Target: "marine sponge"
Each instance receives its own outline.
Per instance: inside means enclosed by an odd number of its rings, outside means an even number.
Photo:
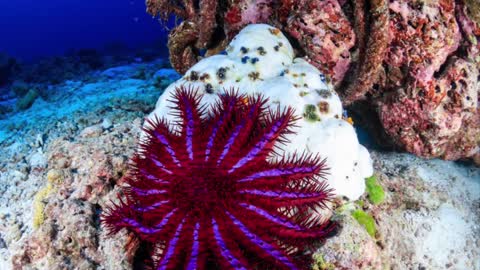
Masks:
[[[54,187],[57,185],[63,180],[63,173],[58,170],[50,170],[47,174],[47,185],[40,189],[35,195],[33,203],[33,227],[38,228],[42,225],[45,219],[44,213],[45,203],[44,201],[48,198],[48,196],[54,192],[56,188]]]
[[[43,223],[45,218],[44,213],[45,204],[44,201],[52,191],[53,190],[53,186],[50,182],[48,184],[37,192],[34,198],[33,205],[33,227],[35,228],[39,228]]]
[[[172,101],[175,105],[173,111],[180,119],[172,129],[165,120],[153,119],[145,130],[146,136],[132,160],[131,174],[124,189],[126,196],[102,215],[102,222],[111,233],[116,233],[124,228],[155,247],[154,258],[155,269],[252,269],[261,262],[263,269],[299,269],[309,264],[299,264],[298,257],[293,257],[291,252],[302,251],[311,241],[325,238],[333,227],[331,223],[321,218],[313,218],[308,214],[312,209],[324,208],[330,197],[330,191],[322,180],[326,173],[325,163],[319,157],[305,154],[286,158],[271,158],[273,153],[281,150],[274,143],[285,143],[285,136],[292,132],[290,128],[295,120],[292,109],[276,110],[267,109],[266,100],[260,96],[239,95],[234,91],[224,92],[212,107],[201,106],[202,96],[186,88],[177,88]]]

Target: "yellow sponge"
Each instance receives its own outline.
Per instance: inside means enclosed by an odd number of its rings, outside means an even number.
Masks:
[[[34,228],[38,228],[43,224],[44,220],[44,209],[45,205],[44,200],[52,191],[53,187],[51,183],[48,183],[47,186],[46,186],[39,190],[35,196],[33,204],[33,212],[34,210],[33,219],[33,224]]]
[[[54,190],[54,185],[59,184],[63,179],[63,175],[61,171],[57,170],[50,170],[47,174],[47,185],[38,191],[35,196],[33,204],[33,224],[34,228],[39,228],[43,224],[44,220],[44,209],[46,204],[45,200]]]

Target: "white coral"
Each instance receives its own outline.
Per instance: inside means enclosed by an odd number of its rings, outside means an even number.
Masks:
[[[263,24],[254,24],[246,27],[235,37],[227,48],[227,54],[211,56],[200,61],[186,72],[185,76],[168,87],[158,101],[155,110],[149,115],[150,119],[155,115],[172,120],[173,116],[169,114],[170,98],[176,87],[183,85],[196,87],[200,93],[205,94],[203,101],[207,104],[212,104],[221,92],[232,87],[243,93],[253,94],[260,93],[269,98],[269,103],[271,107],[288,106],[294,108],[301,119],[297,122],[296,134],[289,136],[291,142],[286,146],[285,154],[307,151],[319,154],[327,160],[327,164],[330,169],[328,179],[329,186],[333,188],[337,196],[345,196],[352,200],[358,199],[364,192],[365,188],[364,179],[373,173],[372,164],[368,151],[359,143],[353,126],[342,118],[343,109],[338,95],[326,81],[324,75],[306,61],[300,58],[294,59],[294,52],[286,37],[277,29],[271,26]]]

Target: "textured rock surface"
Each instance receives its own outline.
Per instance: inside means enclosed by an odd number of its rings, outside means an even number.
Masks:
[[[390,51],[385,61],[386,65],[382,89],[391,93],[380,101],[379,115],[386,132],[400,145],[410,152],[423,157],[440,157],[454,160],[473,156],[479,153],[480,115],[478,100],[478,94],[480,89],[478,64],[471,52],[468,56],[468,50],[473,51],[473,44],[468,41],[462,45],[460,27],[455,18],[455,11],[459,15],[462,11],[461,7],[445,1],[436,6],[430,3],[413,7],[404,1],[395,1],[390,6],[392,13]],[[461,50],[467,50],[467,55],[462,55]],[[474,34],[471,40],[476,40]]]
[[[44,219],[39,228],[22,237],[18,243],[10,243],[13,269],[28,269],[29,265],[45,269],[114,269],[129,269],[134,255],[123,252],[126,241],[126,235],[114,238],[107,237],[100,227],[99,216],[104,205],[113,196],[112,189],[126,172],[128,158],[133,152],[135,141],[140,130],[141,119],[136,119],[132,124],[128,123],[120,125],[107,134],[96,137],[80,137],[72,142],[68,140],[60,139],[53,141],[46,151],[48,155],[48,167],[50,171],[55,170],[61,177],[54,186],[52,191],[44,199]],[[29,228],[27,224],[23,226]]]
[[[201,50],[216,51],[223,47],[246,25],[252,23],[267,23],[275,26],[288,35],[297,56],[302,56],[327,76],[336,87],[345,106],[365,98],[363,105],[371,112],[358,122],[365,122],[377,130],[383,127],[382,134],[397,147],[426,158],[461,159],[471,158],[477,162],[480,158],[480,139],[478,127],[480,112],[478,101],[480,54],[480,31],[478,15],[479,4],[474,1],[435,0],[431,1],[384,0],[376,1],[371,0],[345,1],[329,0],[325,1],[313,0],[265,1],[231,0],[206,13],[218,15],[215,22],[211,20],[209,26],[218,26],[223,34],[211,35],[211,41],[200,47],[194,42],[199,34],[185,23],[177,27],[173,32],[171,48],[176,48],[176,58],[171,60],[177,69],[184,72],[202,58],[196,52]],[[156,8],[153,15],[163,12],[167,13],[184,14],[177,10],[163,6],[166,1],[147,1]],[[187,16],[186,21],[195,27],[196,17]],[[452,125],[445,123],[453,120]],[[440,119],[449,119],[442,123]]]
[[[452,63],[442,75],[437,79],[429,81],[426,86],[417,85],[415,89],[413,85],[398,89],[395,94],[384,101],[380,107],[380,119],[386,131],[400,144],[404,146],[407,151],[423,157],[440,157],[447,159],[454,160],[475,155],[479,151],[480,117],[478,103],[479,83],[477,78],[479,74],[474,64],[462,59],[452,59]]]
[[[0,120],[0,145],[2,150],[0,165],[0,269],[131,269],[132,256],[128,257],[124,251],[126,236],[113,239],[102,234],[99,218],[103,205],[112,195],[111,191],[126,171],[127,161],[135,146],[144,114],[154,108],[155,99],[161,92],[155,85],[163,79],[169,82],[178,75],[171,71],[160,79],[153,76],[154,71],[160,69],[164,60],[147,64],[135,64],[130,68],[120,68],[118,77],[104,76],[97,72],[90,77],[60,83],[52,92],[52,97],[47,101],[35,102],[31,108],[21,112],[9,114],[7,118]],[[142,69],[153,70],[142,75],[142,79],[135,78]],[[34,228],[34,222],[38,222],[38,228]],[[134,242],[128,247],[135,247]],[[129,72],[136,69],[136,73]]]
[[[304,51],[309,62],[319,69],[336,83],[342,80],[349,68],[352,59],[350,51],[355,44],[355,35],[352,28],[343,12],[339,3],[335,0],[330,0],[326,1],[301,1],[295,6],[296,10],[293,16],[289,18],[284,30],[294,38],[299,41],[300,46]]]
[[[386,198],[382,204],[374,206],[364,197],[354,204],[345,205],[336,211],[337,219],[341,220],[342,228],[339,234],[328,241],[317,251],[317,255],[334,267],[329,269],[480,269],[478,244],[480,240],[480,232],[478,207],[480,202],[480,170],[472,167],[440,160],[427,161],[407,154],[386,154],[373,151],[372,156],[377,177],[385,190]],[[353,208],[362,209],[375,219],[377,232],[375,238],[370,237],[366,232],[350,215]]]

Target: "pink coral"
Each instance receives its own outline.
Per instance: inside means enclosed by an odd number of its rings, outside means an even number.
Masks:
[[[409,76],[421,85],[425,85],[433,79],[434,72],[438,71],[443,63],[448,59],[446,58],[458,49],[461,36],[459,28],[455,18],[455,14],[454,3],[450,1],[440,1],[436,5],[421,4],[411,5],[411,1],[397,0],[390,4],[391,15],[390,26],[390,47],[385,62],[388,67],[388,72],[398,72],[396,70],[407,69],[403,76]],[[398,86],[401,81],[392,80],[388,82],[387,88],[391,87]]]
[[[285,27],[285,31],[297,39],[304,51],[309,61],[318,68],[325,74],[332,78],[334,82],[338,82],[342,80],[349,67],[351,60],[350,50],[355,44],[355,36],[352,28],[341,8],[339,4],[336,0],[319,1],[313,0],[307,1],[298,1],[295,5],[294,10]]]
[[[438,1],[438,5],[424,3],[412,5],[406,1],[394,1],[390,6],[393,15],[391,24],[392,40],[390,44],[390,51],[385,60],[385,81],[381,82],[383,91],[390,91],[389,95],[380,101],[379,115],[386,132],[408,151],[423,157],[441,157],[447,159],[456,159],[475,156],[479,151],[480,138],[478,96],[479,89],[478,74],[479,76],[478,64],[464,58],[464,51],[472,59],[478,53],[475,42],[469,41],[477,38],[474,34],[475,24],[464,15],[462,6],[449,1]],[[462,35],[460,26],[467,37],[467,43],[461,41]]]

